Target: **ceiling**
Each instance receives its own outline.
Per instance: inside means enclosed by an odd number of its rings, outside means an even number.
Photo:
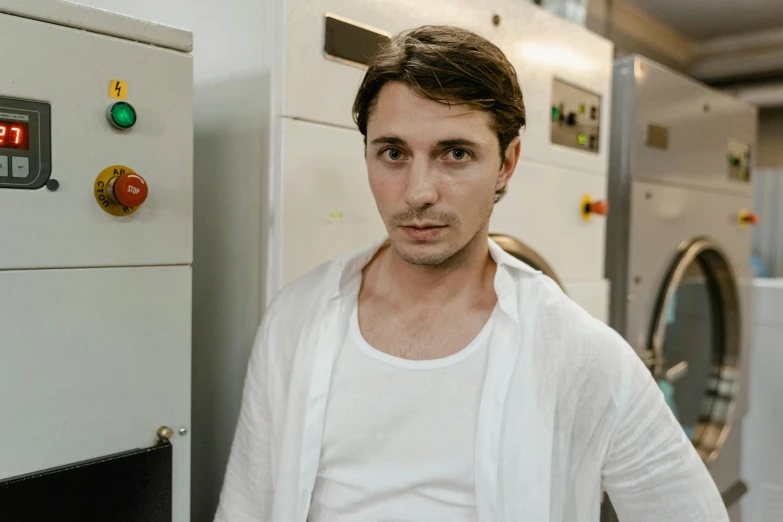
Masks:
[[[705,40],[718,37],[753,32],[778,28],[783,29],[783,0],[625,0],[630,4],[678,31],[688,38],[694,40]]]

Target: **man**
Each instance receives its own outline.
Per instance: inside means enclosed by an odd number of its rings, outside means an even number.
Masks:
[[[597,522],[602,489],[607,490],[622,521],[728,521],[719,493],[700,459],[667,407],[657,386],[632,349],[615,333],[580,309],[549,279],[503,252],[488,236],[489,216],[514,172],[520,153],[519,129],[526,123],[523,99],[515,71],[498,47],[469,32],[450,27],[423,27],[393,38],[371,63],[354,103],[354,117],[364,137],[369,183],[389,236],[383,243],[323,265],[281,291],[266,314],[250,360],[241,413],[217,516],[219,522],[521,521],[540,522]]]

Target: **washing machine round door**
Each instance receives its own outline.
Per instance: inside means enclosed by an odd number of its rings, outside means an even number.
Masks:
[[[683,243],[670,266],[659,295],[652,324],[650,342],[651,350],[649,364],[671,408],[704,461],[709,463],[716,459],[731,428],[733,408],[739,383],[740,321],[740,306],[736,281],[728,259],[714,241],[708,238],[699,238]]]
[[[503,250],[510,254],[529,266],[540,271],[552,279],[565,291],[563,285],[552,268],[541,255],[520,241],[510,236],[503,234],[490,234],[490,238],[496,242]]]

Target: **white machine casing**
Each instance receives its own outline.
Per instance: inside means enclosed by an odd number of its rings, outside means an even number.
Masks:
[[[58,190],[0,188],[0,416],[0,480],[157,444],[159,426],[173,428],[173,521],[190,521],[190,417],[193,124],[192,34],[55,0],[0,0],[0,46],[6,50],[0,82],[0,97],[44,102],[51,106],[51,178],[59,182]],[[109,216],[97,203],[93,192],[97,174],[111,165],[126,165],[146,178],[150,197],[132,216]],[[127,81],[127,101],[135,107],[139,120],[131,130],[117,131],[107,121],[111,80]]]
[[[783,313],[783,278],[756,278],[754,286],[753,348],[749,366],[752,380],[748,387],[752,405],[743,423],[742,467],[744,480],[748,482],[748,496],[742,507],[743,520],[754,522],[776,522],[783,519],[783,467],[781,463],[780,442],[783,438],[783,416],[780,409],[783,404],[783,387],[781,383],[781,369],[783,365]]]
[[[611,323],[631,344],[642,358],[648,359],[653,326],[666,277],[679,249],[694,238],[709,237],[720,247],[736,280],[739,300],[739,385],[733,408],[733,425],[716,459],[709,459],[708,467],[721,492],[725,494],[740,482],[741,421],[747,410],[747,364],[752,314],[752,271],[750,267],[752,228],[740,225],[740,211],[751,211],[753,203],[752,182],[732,178],[727,159],[738,142],[752,149],[756,141],[756,109],[641,57],[631,56],[615,62],[609,201],[613,208],[608,223],[606,272],[612,284]],[[700,324],[711,320],[706,309],[695,311],[690,320]],[[666,129],[665,143],[654,147],[656,129]],[[730,506],[732,522],[739,521],[739,501]]]
[[[598,318],[607,320],[609,287],[603,276],[605,222],[600,216],[584,222],[580,211],[582,198],[586,193],[596,200],[606,199],[611,92],[612,43],[528,3],[515,0],[417,2],[408,0],[383,5],[356,0],[343,0],[332,2],[275,2],[266,26],[269,37],[267,54],[272,66],[273,92],[270,156],[270,224],[265,294],[268,302],[281,287],[327,259],[381,240],[386,234],[367,181],[362,138],[352,119],[352,105],[366,68],[325,55],[325,19],[328,15],[387,36],[425,24],[453,25],[469,29],[490,40],[503,50],[516,69],[525,99],[528,123],[522,133],[522,158],[505,197],[497,206],[491,222],[491,233],[505,234],[525,243],[550,264],[570,295]],[[591,152],[553,144],[550,139],[555,78],[601,96],[599,150]]]

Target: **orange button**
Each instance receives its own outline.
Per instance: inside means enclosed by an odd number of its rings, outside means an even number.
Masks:
[[[115,181],[113,185],[114,196],[117,202],[122,205],[128,207],[136,207],[144,203],[148,195],[148,186],[143,177],[133,172],[120,175]]]
[[[592,213],[605,216],[609,214],[609,203],[605,200],[600,200],[591,203],[589,210]]]
[[[746,214],[743,218],[746,223],[753,225],[757,224],[759,222],[759,218],[758,214],[754,213]]]

